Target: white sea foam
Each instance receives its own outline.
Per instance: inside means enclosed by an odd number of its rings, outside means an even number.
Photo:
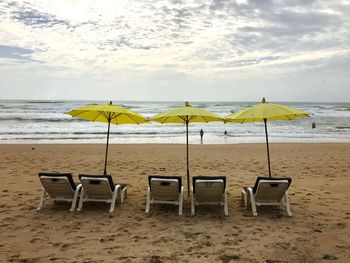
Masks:
[[[103,123],[97,123],[76,119],[63,113],[79,106],[97,103],[106,103],[98,101],[0,101],[0,143],[105,143],[107,126]],[[312,113],[311,118],[300,118],[290,121],[268,122],[269,140],[273,142],[350,142],[350,103],[283,103]],[[231,143],[264,142],[265,138],[263,123],[250,123],[242,124],[226,123],[191,123],[189,129],[189,143],[200,143],[199,130],[204,129],[204,143]],[[151,124],[111,126],[111,132],[110,139],[111,143],[185,143],[185,125],[149,123]],[[114,103],[136,111],[144,116],[149,117],[171,108],[182,106],[182,102],[114,102]],[[205,108],[224,116],[255,104],[254,102],[194,102],[193,106]],[[314,121],[316,125],[315,130],[311,126]],[[228,136],[223,136],[226,129]]]

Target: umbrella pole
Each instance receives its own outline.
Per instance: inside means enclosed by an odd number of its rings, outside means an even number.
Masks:
[[[267,152],[268,162],[269,174],[270,179],[271,177],[271,173],[270,162],[269,147],[268,137],[267,126],[267,121],[265,117],[264,119],[265,131],[266,138]]]
[[[186,121],[186,149],[187,165],[187,178],[188,192],[188,196],[190,196],[190,187],[189,172],[189,159],[188,155],[189,151],[188,146],[189,148],[188,141],[188,121]]]
[[[107,159],[108,151],[109,141],[110,125],[110,121],[112,120],[108,120],[108,125],[107,140],[106,148],[105,159],[104,174],[105,175],[107,175],[107,169],[106,171],[107,163]]]

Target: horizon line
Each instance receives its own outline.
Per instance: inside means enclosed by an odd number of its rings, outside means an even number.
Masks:
[[[98,102],[106,101],[108,103],[109,101],[122,102],[153,103],[161,102],[178,103],[182,102],[182,103],[186,101],[198,103],[210,103],[221,102],[228,103],[233,102],[237,103],[256,102],[258,103],[262,101],[260,100],[205,100],[128,100],[124,99],[120,100],[107,99],[105,100],[101,99],[95,100],[97,99],[0,99],[1,102],[8,101],[16,101],[43,102],[79,102],[83,101]],[[350,103],[350,101],[305,101],[293,100],[295,101],[289,100],[268,100],[267,98],[267,102],[277,102],[288,103],[292,102],[301,103]]]

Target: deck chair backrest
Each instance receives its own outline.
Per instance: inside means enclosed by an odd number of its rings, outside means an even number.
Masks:
[[[153,199],[158,200],[169,201],[178,200],[180,191],[181,191],[181,177],[165,177],[150,176],[149,181],[149,185],[151,190],[152,198]]]
[[[223,200],[223,195],[225,191],[225,181],[223,178],[219,179],[214,178],[212,179],[195,179],[193,185],[194,193],[196,197],[196,201],[201,202],[218,202]]]
[[[285,179],[286,180],[281,179],[283,180],[259,180],[259,181],[255,195],[255,197],[256,201],[261,202],[280,202],[285,194],[285,193],[289,187],[289,181]]]
[[[115,188],[112,178],[110,175],[105,175],[103,176],[99,175],[93,176],[95,175],[79,175],[79,178],[82,184],[84,191],[85,195],[89,198],[94,199],[110,199],[112,195]]]
[[[72,178],[72,174],[50,173],[39,173],[39,177],[42,184],[48,194],[53,198],[65,198],[69,199],[73,198],[76,187]]]
[[[253,188],[253,193],[256,193],[256,191],[260,181],[263,180],[269,180],[267,181],[273,182],[281,180],[287,180],[288,182],[288,188],[291,183],[292,181],[293,180],[289,177],[266,177],[260,176],[256,178],[256,180],[255,184]]]

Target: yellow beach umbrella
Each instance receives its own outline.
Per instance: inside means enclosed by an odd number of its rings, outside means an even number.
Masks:
[[[189,102],[185,102],[185,106],[183,107],[172,109],[168,111],[158,114],[150,118],[150,120],[160,122],[161,124],[168,123],[182,123],[186,125],[186,146],[187,168],[187,173],[188,195],[189,193],[190,184],[189,179],[189,161],[188,154],[189,156],[188,143],[188,127],[189,123],[194,122],[206,122],[206,123],[214,121],[223,121],[223,119],[218,115],[201,108],[196,108],[191,106]]]
[[[133,111],[112,104],[111,100],[109,104],[101,105],[89,105],[78,108],[65,113],[74,117],[83,119],[95,122],[103,122],[108,123],[107,140],[105,157],[104,174],[107,174],[107,169],[106,171],[107,163],[108,148],[109,142],[110,124],[113,124],[117,125],[122,124],[137,124],[144,123],[148,122],[145,117]]]
[[[236,113],[231,114],[225,117],[225,121],[230,122],[244,123],[247,122],[264,122],[267,148],[268,165],[269,171],[269,176],[271,177],[270,159],[269,150],[268,136],[267,127],[267,121],[290,120],[299,117],[308,117],[309,113],[292,107],[276,104],[266,102],[265,98],[263,98],[262,102],[258,104],[251,107],[245,109]]]

